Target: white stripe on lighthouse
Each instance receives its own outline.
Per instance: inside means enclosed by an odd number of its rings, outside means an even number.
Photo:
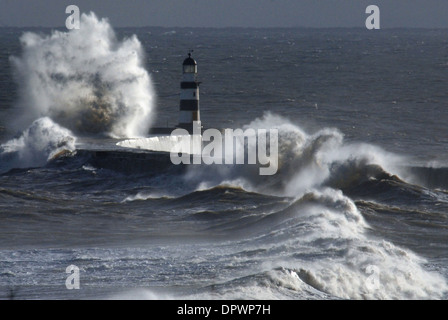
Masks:
[[[199,88],[195,89],[182,89],[180,95],[180,99],[183,100],[199,100]]]

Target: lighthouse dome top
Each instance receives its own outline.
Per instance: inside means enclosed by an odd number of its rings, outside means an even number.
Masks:
[[[188,58],[185,59],[183,63],[183,73],[186,74],[196,74],[197,72],[197,65],[196,61],[192,58],[191,57],[191,53],[188,53]]]
[[[188,53],[188,58],[185,59],[183,63],[183,65],[197,65],[196,61],[192,58],[191,57],[191,53]]]

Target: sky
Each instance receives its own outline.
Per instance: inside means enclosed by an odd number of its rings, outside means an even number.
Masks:
[[[77,5],[82,13],[94,12],[99,18],[108,18],[114,27],[152,26],[173,27],[252,27],[260,28],[271,27],[323,27],[327,28],[348,27],[365,27],[365,22],[368,16],[365,12],[368,5],[377,5],[380,10],[381,28],[394,28],[398,27],[417,28],[448,28],[448,0],[289,0],[68,0],[0,0],[0,26],[29,27],[63,27],[68,16],[65,12],[65,8],[69,5]]]

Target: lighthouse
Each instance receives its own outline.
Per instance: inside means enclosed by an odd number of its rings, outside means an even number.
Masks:
[[[183,71],[181,84],[180,101],[180,110],[178,127],[188,130],[191,134],[193,131],[193,127],[197,126],[200,131],[201,127],[199,104],[199,84],[201,83],[196,80],[197,74],[197,62],[191,57],[191,53],[188,53],[188,57],[184,60],[182,65]]]

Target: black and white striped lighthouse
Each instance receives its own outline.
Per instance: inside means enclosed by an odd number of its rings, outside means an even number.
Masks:
[[[178,127],[188,130],[191,134],[193,131],[193,126],[201,127],[199,104],[199,86],[200,82],[196,81],[197,71],[197,62],[191,57],[191,53],[188,53],[188,57],[183,62],[183,74],[181,84],[179,122]]]

